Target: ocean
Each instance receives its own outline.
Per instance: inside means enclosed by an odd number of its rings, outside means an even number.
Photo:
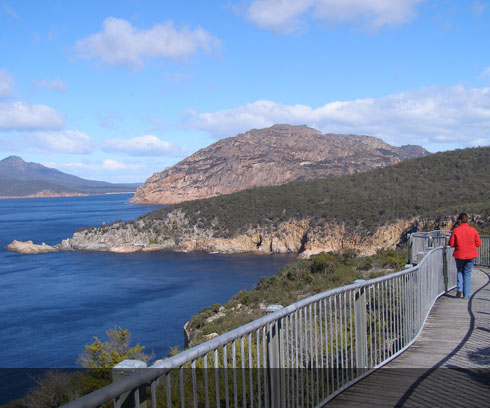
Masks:
[[[166,357],[171,346],[184,346],[183,325],[196,311],[215,303],[223,303],[240,290],[252,288],[261,276],[270,276],[282,266],[294,260],[294,255],[231,255],[161,251],[148,253],[116,254],[100,252],[61,252],[31,255],[24,255],[6,251],[5,246],[15,239],[53,245],[70,236],[78,227],[133,219],[158,207],[126,204],[132,194],[113,194],[101,196],[0,200],[0,365],[1,369],[0,404],[23,395],[25,384],[14,386],[5,379],[17,377],[22,368],[77,368],[76,360],[86,344],[92,343],[94,335],[103,341],[107,330],[119,327],[130,330],[134,344],[138,343],[146,347],[145,352],[153,352],[156,358]]]

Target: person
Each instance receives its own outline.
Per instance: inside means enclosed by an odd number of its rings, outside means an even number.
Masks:
[[[478,233],[475,228],[469,226],[468,222],[469,216],[465,213],[461,213],[458,218],[457,225],[453,228],[448,245],[455,248],[453,255],[455,259],[457,270],[457,293],[456,295],[459,299],[462,295],[466,299],[468,299],[470,295],[471,281],[471,274],[478,252],[477,248],[482,244]]]

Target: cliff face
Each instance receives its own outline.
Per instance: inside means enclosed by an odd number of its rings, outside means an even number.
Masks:
[[[358,249],[362,255],[372,255],[379,249],[387,249],[395,247],[408,232],[434,227],[433,221],[412,219],[395,221],[379,227],[374,233],[360,227],[353,229],[342,224],[328,223],[313,226],[310,220],[293,220],[281,223],[274,231],[267,231],[263,228],[249,229],[247,233],[228,238],[215,237],[213,229],[203,229],[190,225],[185,216],[180,210],[175,210],[159,223],[148,223],[143,220],[89,229],[77,232],[72,237],[62,241],[59,248],[65,250],[91,250],[117,252],[151,251],[164,249],[182,251],[198,251],[226,253],[256,253],[260,254],[281,253],[299,253],[301,257],[307,258],[311,255],[325,251],[342,251],[348,249]],[[436,228],[447,228],[450,222],[449,218],[446,223],[438,224]]]
[[[253,187],[277,185],[296,180],[306,180],[362,172],[376,167],[395,164],[405,159],[428,155],[427,151],[419,146],[410,146],[394,147],[375,137],[351,135],[323,134],[317,130],[305,126],[275,125],[270,128],[250,131],[230,138],[223,139],[204,149],[200,150],[167,170],[153,175],[144,184],[138,188],[131,202],[139,204],[169,204],[226,194]]]

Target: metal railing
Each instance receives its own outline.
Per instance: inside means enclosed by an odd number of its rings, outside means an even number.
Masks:
[[[408,254],[410,263],[415,264],[423,257],[428,250],[435,247],[444,246],[448,244],[451,235],[451,231],[442,230],[414,233],[410,235],[408,245]],[[481,247],[477,249],[479,254],[474,264],[484,266],[490,266],[490,235],[481,235]]]
[[[452,248],[439,247],[428,251],[417,265],[403,271],[327,291],[300,301],[167,359],[66,405],[66,408],[96,407],[113,400],[115,406],[147,406],[145,400],[153,407],[230,407],[272,407],[321,406],[350,385],[403,352],[417,338],[434,303],[438,297],[456,285],[456,269],[451,257]]]
[[[413,264],[417,264],[425,255],[429,249],[436,247],[443,246],[447,245],[451,235],[451,231],[445,230],[433,230],[435,231],[424,232],[420,232],[412,233],[409,238],[408,245],[408,249],[409,263]]]
[[[490,235],[482,235],[484,236],[480,236],[481,240],[481,246],[479,249],[479,255],[476,260],[476,265],[486,266],[490,266]]]

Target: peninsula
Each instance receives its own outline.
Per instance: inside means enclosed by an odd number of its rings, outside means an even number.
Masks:
[[[133,221],[80,229],[73,236],[62,241],[57,248],[64,250],[89,250],[122,252],[164,250],[221,252],[226,253],[252,252],[265,254],[291,252],[306,258],[324,251],[341,252],[352,248],[367,256],[379,250],[392,248],[406,239],[408,233],[423,230],[449,228],[456,214],[464,210],[472,215],[472,222],[484,233],[490,232],[490,214],[488,195],[490,188],[490,146],[438,153],[361,173],[345,176],[314,180],[293,182],[278,186],[255,188],[217,197],[170,205],[144,215]],[[465,180],[457,185],[457,195],[454,182],[459,180]]]

